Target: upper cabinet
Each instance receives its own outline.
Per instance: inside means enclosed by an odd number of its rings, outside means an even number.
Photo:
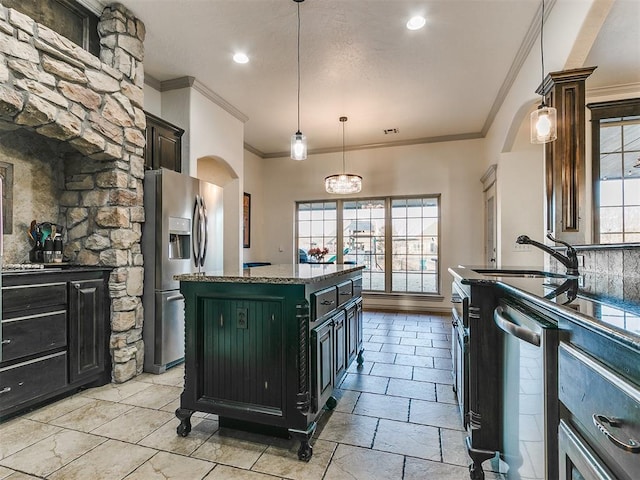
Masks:
[[[181,172],[181,154],[183,129],[171,124],[160,118],[146,112],[146,145],[144,158],[145,160],[145,169],[155,169],[164,168],[178,172]]]

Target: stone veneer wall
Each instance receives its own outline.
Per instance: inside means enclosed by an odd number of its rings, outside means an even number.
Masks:
[[[59,218],[65,219],[68,235],[65,256],[76,265],[113,267],[109,283],[111,333],[110,345],[113,361],[113,381],[126,381],[142,371],[144,350],[142,340],[142,311],[143,261],[140,247],[141,225],[144,221],[143,192],[144,163],[143,158],[145,119],[143,108],[143,57],[144,25],[119,3],[106,7],[98,24],[101,46],[100,59],[50,29],[14,10],[5,8],[0,2],[0,127],[5,131],[20,128],[66,143],[79,153],[64,156],[64,186],[59,199]]]

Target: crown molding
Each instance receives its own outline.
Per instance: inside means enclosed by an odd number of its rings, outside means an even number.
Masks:
[[[362,150],[403,146],[408,146],[431,143],[435,143],[455,141],[470,140],[484,138],[481,132],[476,133],[470,133],[454,135],[448,135],[433,137],[426,137],[393,142],[384,143],[364,144],[348,146],[344,148],[345,151]],[[343,151],[343,147],[329,147],[324,148],[308,150],[308,155],[313,155],[339,152]],[[282,152],[264,153],[261,158],[280,158],[290,156],[290,151]]]
[[[265,158],[265,153],[261,151],[249,144],[245,142],[244,143],[244,149],[263,159]]]
[[[144,83],[154,89],[158,91],[161,91],[161,82],[153,77],[145,73],[144,79]]]
[[[601,87],[587,88],[586,93],[587,98],[601,97],[605,96],[626,95],[633,95],[637,96],[640,92],[640,82],[634,83],[605,86]]]

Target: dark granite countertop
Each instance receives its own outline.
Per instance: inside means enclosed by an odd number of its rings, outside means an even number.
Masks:
[[[188,282],[212,282],[235,283],[257,283],[280,284],[308,284],[318,282],[347,273],[362,270],[365,266],[348,264],[277,264],[229,271],[196,273],[175,275],[173,279]]]
[[[559,314],[592,330],[597,331],[632,347],[640,352],[640,282],[635,278],[626,278],[622,276],[586,273],[574,278],[556,274],[522,277],[508,275],[484,275],[474,272],[472,267],[449,268],[450,273],[464,284],[482,284],[491,283],[502,290],[523,298],[548,310]],[[534,268],[513,267],[518,270],[536,271],[544,273],[540,267]],[[504,267],[501,271],[510,270]]]

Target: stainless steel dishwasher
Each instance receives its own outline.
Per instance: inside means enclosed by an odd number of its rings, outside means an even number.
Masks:
[[[504,332],[502,374],[503,381],[501,458],[509,466],[505,477],[510,480],[529,479],[539,479],[554,480],[558,478],[558,407],[557,362],[558,330],[556,322],[529,311],[524,306],[502,299],[494,314],[494,322]]]

